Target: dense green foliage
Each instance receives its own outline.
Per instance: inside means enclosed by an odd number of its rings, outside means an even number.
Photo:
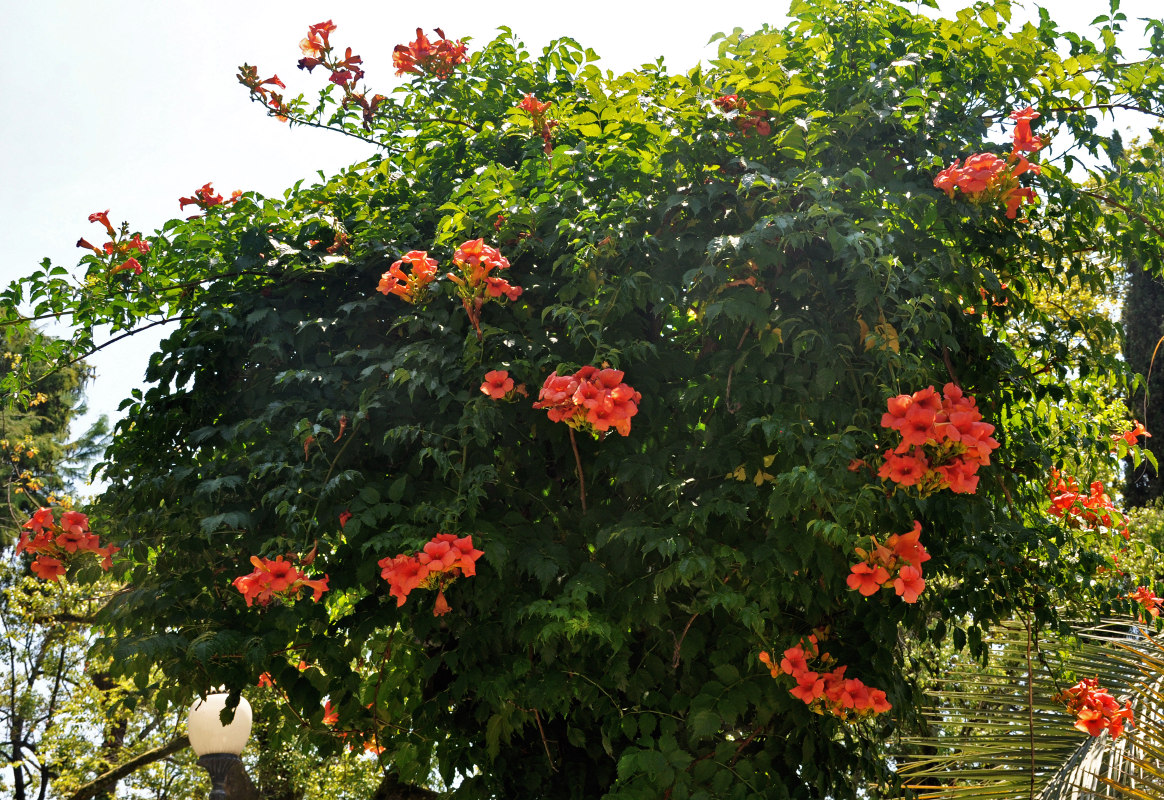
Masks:
[[[290,711],[267,731],[275,740],[310,736],[324,750],[373,737],[393,775],[423,785],[436,771],[457,797],[845,797],[894,782],[881,743],[917,723],[916,667],[899,644],[905,636],[980,650],[983,627],[1020,609],[1047,625],[1068,605],[1108,604],[1128,588],[1096,579],[1114,545],[1045,513],[1049,470],[1106,452],[1117,427],[1088,413],[1120,388],[1125,368],[1111,348],[1112,322],[1054,315],[1039,298],[1076,287],[1101,294],[1122,257],[1159,271],[1162,253],[1143,236],[1160,210],[1135,205],[1143,174],[1119,170],[1120,143],[1100,135],[1096,120],[1115,104],[1161,111],[1163,26],[1153,24],[1155,58],[1125,67],[1109,21],[1098,41],[1059,32],[1051,20],[1007,31],[1007,4],[982,4],[952,20],[931,20],[885,2],[794,2],[789,29],[726,37],[711,67],[675,77],[660,67],[607,76],[570,40],[530,58],[507,32],[446,79],[421,75],[382,102],[367,128],[330,85],[317,106],[292,101],[292,116],[379,140],[384,153],[319,185],[294,187],[282,200],[249,194],[159,231],[139,275],[89,255],[85,288],[76,292],[51,265],[7,293],[13,304],[31,296],[39,314],[69,312],[83,328],[73,346],[91,347],[91,322],[128,329],[168,315],[178,326],[149,364],[150,390],[130,400],[105,466],[109,487],[100,501],[123,551],[118,573],[129,586],[106,605],[104,653],[145,688],[162,670],[161,703],[221,684],[241,691],[269,672]],[[875,475],[887,397],[953,381],[974,397],[1001,444],[974,494],[897,492]],[[1001,152],[1006,115],[1033,104],[1056,135],[1033,185],[1042,201],[1010,221],[999,204],[952,201],[932,186],[938,170],[977,151]],[[407,250],[424,249],[446,269],[455,247],[479,236],[503,250],[521,299],[484,305],[479,338],[447,279],[419,306],[375,292],[378,277]],[[757,653],[789,648],[816,629],[850,676],[887,691],[893,711],[855,721],[816,714],[758,664]],[[629,436],[577,437],[530,406],[547,375],[609,363],[643,396]],[[471,537],[485,556],[446,592],[452,613],[432,616],[433,592],[416,590],[400,608],[379,576],[378,559],[416,551],[440,531]],[[887,591],[866,599],[845,586],[855,546],[909,530],[916,518],[930,554],[926,592],[911,606]],[[312,552],[330,587],[321,599],[249,607],[230,582],[250,569],[249,558]],[[768,112],[769,135],[743,128],[712,101],[731,93]],[[531,398],[495,402],[477,388],[497,368],[527,385]],[[551,103],[552,148],[518,104],[527,92]],[[1085,152],[1103,190],[1083,190],[1067,175]],[[325,697],[339,710],[338,725],[323,725]]]

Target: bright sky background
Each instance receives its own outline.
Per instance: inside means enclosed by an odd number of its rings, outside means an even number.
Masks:
[[[371,147],[339,135],[305,128],[288,129],[265,115],[235,78],[239,63],[257,64],[262,78],[278,72],[292,97],[303,90],[310,98],[326,78],[297,70],[298,44],[309,24],[331,18],[338,27],[331,40],[363,56],[368,86],[381,90],[395,85],[391,63],[392,46],[413,39],[416,26],[442,27],[450,37],[489,41],[499,25],[508,25],[536,53],[552,38],[569,36],[599,52],[604,68],[622,72],[662,55],[671,71],[684,71],[715,52],[705,44],[714,32],[784,23],[783,2],[680,2],[666,7],[658,2],[595,0],[567,6],[544,2],[437,0],[416,4],[340,0],[326,3],[297,0],[182,3],[136,0],[85,3],[71,0],[6,3],[7,38],[0,82],[4,113],[0,119],[0,284],[30,272],[44,257],[70,267],[81,255],[74,245],[80,236],[103,242],[101,227],[87,222],[89,213],[110,209],[110,219],[148,234],[179,213],[178,199],[210,180],[223,195],[237,188],[276,196],[300,178],[312,179],[318,169],[329,174],[372,153]],[[115,345],[90,359],[98,374],[89,391],[91,412],[116,416],[117,405],[142,378],[146,361],[158,339],[150,333]],[[1084,31],[1092,18],[1107,11],[1107,0],[1048,0],[1052,16],[1064,28]],[[1122,9],[1130,19],[1127,53],[1143,39],[1135,18],[1160,14],[1156,0],[1124,0]],[[946,15],[967,3],[942,0]]]

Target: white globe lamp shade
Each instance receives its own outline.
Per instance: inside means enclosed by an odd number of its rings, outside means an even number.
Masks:
[[[188,735],[192,749],[199,756],[210,754],[228,754],[239,755],[244,747],[252,728],[252,709],[245,698],[240,698],[233,720],[229,725],[223,725],[220,714],[226,706],[228,693],[210,694],[205,700],[198,700],[191,707],[188,718]]]

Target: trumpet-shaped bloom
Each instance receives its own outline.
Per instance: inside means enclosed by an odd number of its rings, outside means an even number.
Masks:
[[[379,561],[378,565],[381,569],[381,577],[389,583],[390,594],[396,598],[398,607],[403,605],[411,591],[421,585],[428,576],[428,569],[412,556],[401,554],[394,557],[387,557]]]
[[[129,271],[135,274],[141,274],[143,269],[140,263],[133,257],[129,257],[126,261],[121,264],[114,267],[109,271],[111,275],[125,271]]]
[[[916,485],[926,473],[929,467],[927,458],[916,452],[909,455],[900,455],[887,451],[884,463],[879,470],[879,476],[884,479],[888,479],[903,486],[909,486]]]
[[[808,670],[807,657],[804,648],[799,645],[784,651],[780,666],[781,671],[786,674],[794,676]]]
[[[331,701],[327,699],[324,706],[324,715],[322,720],[323,724],[330,727],[338,723],[339,719],[338,709],[332,706]]]
[[[1110,437],[1116,441],[1122,439],[1129,445],[1135,445],[1139,436],[1151,437],[1151,435],[1142,424],[1138,420],[1134,420],[1133,428],[1121,434],[1114,434]]]
[[[798,685],[789,690],[791,694],[809,705],[824,694],[825,686],[825,680],[817,673],[806,669],[794,675]]]
[[[912,565],[908,565],[901,568],[897,577],[893,582],[895,592],[907,603],[915,603],[925,587],[925,582],[920,568]]]
[[[66,569],[63,563],[59,559],[44,555],[40,555],[32,562],[31,569],[36,575],[43,580],[58,580],[66,574]]]
[[[23,528],[38,534],[43,532],[47,528],[53,528],[55,525],[55,518],[52,508],[46,507],[41,507],[34,513],[30,519],[23,524]]]
[[[109,209],[102,212],[95,212],[88,217],[88,222],[96,222],[102,224],[107,230],[110,236],[115,236],[115,231],[108,218]]]
[[[1013,135],[1013,151],[1035,151],[1041,148],[1044,143],[1041,138],[1033,135],[1030,124],[1041,115],[1029,106],[1022,110],[1016,110],[1009,115],[1010,119],[1016,121],[1016,126]]]
[[[883,567],[879,565],[872,565],[862,562],[851,566],[851,574],[847,577],[846,581],[850,589],[859,591],[862,595],[867,597],[876,593],[890,578],[889,572]]]
[[[311,588],[313,595],[313,601],[318,601],[327,589],[328,575],[315,579],[310,579],[293,564],[280,556],[273,559],[269,559],[252,556],[250,560],[255,569],[250,573],[236,578],[231,582],[243,595],[249,608],[255,601],[264,606],[277,597],[292,601],[299,596],[303,588]],[[313,554],[301,562],[305,564],[313,560]]]
[[[922,563],[932,558],[920,542],[921,524],[915,520],[913,529],[908,533],[891,535],[885,545],[890,548],[896,557],[916,567],[920,567]]]
[[[498,298],[504,295],[509,299],[516,301],[523,291],[522,287],[512,285],[502,278],[493,276],[486,276],[484,280],[486,287],[486,293],[488,297]]]
[[[435,259],[429,258],[426,251],[414,251],[407,252],[400,260],[393,263],[387,272],[382,275],[377,290],[386,295],[393,294],[410,303],[418,303],[426,297],[428,286],[435,280],[438,263]],[[411,268],[410,274],[403,271],[405,264]]]
[[[1145,610],[1154,618],[1160,615],[1162,606],[1164,606],[1164,599],[1155,595],[1153,591],[1143,586],[1138,586],[1136,591],[1126,597],[1141,604]]]
[[[527,93],[519,104],[520,108],[536,118],[543,116],[549,107],[551,102],[541,102],[532,94]]]
[[[422,28],[416,28],[417,39],[407,45],[397,45],[393,52],[393,64],[396,68],[397,77],[406,73],[427,74],[440,78],[446,78],[451,75],[455,66],[467,61],[467,46],[460,40],[455,41],[447,39],[440,28],[434,29],[440,39],[431,42],[424,34]]]
[[[502,399],[511,391],[514,389],[514,382],[506,370],[493,370],[485,374],[485,380],[480,387],[481,392],[495,400]]]

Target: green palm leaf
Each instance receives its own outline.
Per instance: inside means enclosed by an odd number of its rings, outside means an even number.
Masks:
[[[1164,798],[1164,648],[1128,620],[1108,620],[1098,626],[1078,627],[1070,638],[1030,637],[1024,623],[1017,621],[995,628],[984,641],[990,656],[986,667],[956,659],[932,687],[932,703],[925,711],[926,735],[902,739],[904,754],[898,758],[898,772],[920,799],[939,800],[958,798],[997,798],[1001,800],[1070,800],[1100,797]],[[1095,678],[1119,701],[1131,700],[1137,727],[1115,741],[1106,733],[1096,738],[1074,729],[1074,720],[1053,697],[1082,677]]]

